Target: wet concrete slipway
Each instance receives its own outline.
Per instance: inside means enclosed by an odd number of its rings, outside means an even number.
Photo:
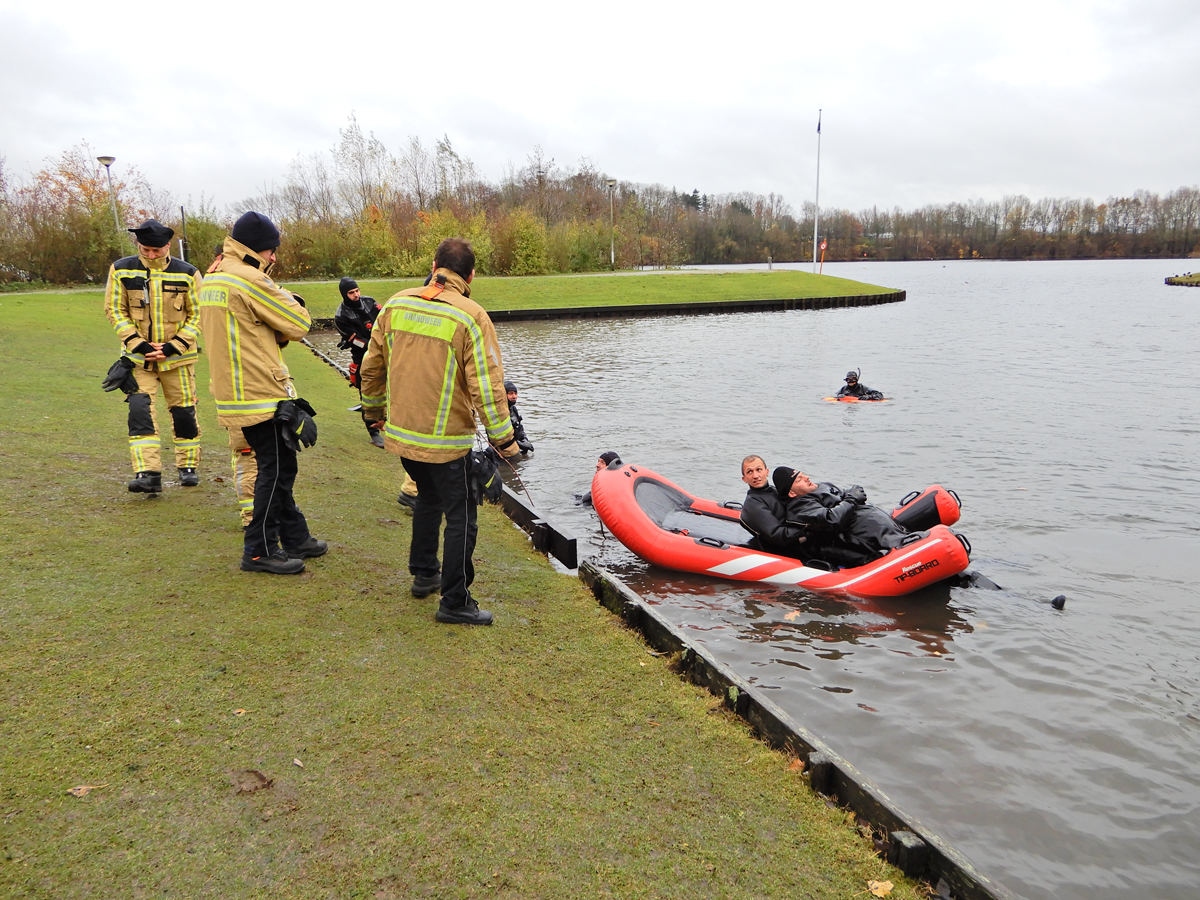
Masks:
[[[1200,563],[1200,295],[1163,284],[1179,265],[1170,261],[881,263],[827,265],[826,273],[907,289],[907,302],[872,307],[627,320],[537,322],[499,326],[507,373],[521,388],[519,405],[537,453],[517,465],[535,505],[580,537],[580,553],[615,571],[673,624],[856,766],[895,801],[1013,893],[1027,898],[1192,898],[1200,881]],[[858,482],[884,507],[933,481],[954,489],[965,503],[959,529],[974,544],[972,567],[1004,586],[1001,592],[942,588],[888,602],[859,603],[666,571],[643,564],[600,528],[594,513],[572,500],[587,488],[596,455],[607,448],[658,471],[700,496],[740,501],[739,460],[750,451],[843,485]],[[865,384],[893,398],[886,404],[827,404],[848,369],[859,367]],[[1048,605],[1058,593],[1069,597],[1064,611]]]

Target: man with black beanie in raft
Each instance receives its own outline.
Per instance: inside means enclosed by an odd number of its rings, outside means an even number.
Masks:
[[[787,467],[777,467],[772,477],[776,491],[785,506],[784,522],[788,527],[800,527],[806,536],[805,558],[817,558],[836,565],[850,567],[863,565],[880,557],[899,546],[908,533],[883,510],[867,503],[865,489],[856,485],[843,490],[830,483],[815,483],[803,472]]]
[[[290,575],[305,571],[304,559],[325,554],[327,544],[312,537],[308,525],[293,496],[299,450],[316,442],[312,407],[298,397],[281,352],[289,341],[303,339],[312,323],[301,297],[279,287],[270,277],[281,235],[269,218],[251,210],[239,218],[222,246],[222,260],[202,284],[200,307],[210,361],[211,385],[220,424],[230,430],[240,429],[257,462],[252,518],[244,531],[242,570]]]
[[[127,395],[129,448],[134,476],[128,483],[128,491],[158,494],[162,489],[161,439],[155,400],[160,386],[171,416],[175,462],[182,487],[198,486],[197,470],[201,452],[199,424],[196,415],[195,365],[200,327],[198,299],[201,277],[195,266],[169,255],[169,244],[175,232],[151,218],[131,231],[136,241],[137,255],[118,259],[109,269],[105,294],[105,313],[121,341],[123,366],[131,367],[137,390]],[[132,382],[122,389],[131,390]]]

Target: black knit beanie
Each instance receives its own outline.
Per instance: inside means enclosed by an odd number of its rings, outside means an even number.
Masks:
[[[257,212],[250,211],[245,213],[236,221],[231,234],[234,240],[242,244],[254,252],[277,248],[280,244],[280,232],[269,218]]]
[[[518,392],[518,389],[516,385],[513,381],[509,379],[504,379],[504,385],[506,392]]]
[[[343,299],[346,300],[349,292],[358,288],[359,286],[355,280],[347,276],[341,279],[339,285],[339,290]]]
[[[615,452],[611,451],[607,451],[599,455],[599,459],[604,461],[605,465],[609,465],[615,461],[619,462],[620,460],[619,455]]]
[[[780,497],[786,499],[796,478],[796,470],[789,467],[777,467],[773,472],[772,480],[775,488]]]

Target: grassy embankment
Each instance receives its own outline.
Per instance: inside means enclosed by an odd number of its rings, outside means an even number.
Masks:
[[[1200,286],[1200,273],[1189,273],[1179,276],[1173,276],[1167,279],[1167,284],[1189,286]]]
[[[0,297],[0,606],[0,674],[4,688],[0,727],[0,894],[7,897],[256,897],[853,897],[878,877],[896,882],[894,897],[916,898],[916,887],[874,856],[848,816],[812,795],[787,759],[759,744],[706,693],[681,681],[568,576],[557,574],[495,508],[482,509],[475,593],[498,617],[493,628],[446,627],[433,622],[434,599],[414,601],[405,568],[410,521],[396,505],[399,465],[367,444],[344,382],[297,344],[286,351],[298,383],[319,411],[320,443],[302,455],[297,495],[316,533],[332,547],[299,578],[240,573],[240,536],[224,447],[207,391],[201,388],[202,485],[189,491],[169,484],[160,500],[126,493],[125,405],[98,387],[116,348],[97,293]],[[242,770],[259,770],[273,786],[238,794],[232,778]],[[66,793],[80,784],[98,786],[82,798]]]
[[[472,283],[472,297],[486,309],[520,309],[758,299],[792,299],[888,293],[895,289],[845,279],[794,271],[717,273],[680,271],[610,276],[566,276],[509,278],[479,277]],[[340,299],[336,282],[298,282],[287,285],[303,297],[316,316],[332,316]],[[419,285],[421,280],[363,280],[359,282],[362,291],[381,302],[398,290]]]

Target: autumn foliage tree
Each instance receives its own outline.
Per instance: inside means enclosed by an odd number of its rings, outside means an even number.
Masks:
[[[238,214],[254,208],[279,223],[284,236],[278,274],[286,279],[426,275],[434,248],[444,237],[463,236],[474,242],[480,274],[523,275],[608,269],[612,247],[618,268],[810,260],[815,209],[808,201],[797,212],[777,194],[714,194],[619,181],[610,195],[607,175],[585,159],[575,167],[562,167],[536,146],[520,167],[510,166],[497,181],[490,181],[443,136],[429,144],[414,135],[395,151],[362,129],[353,114],[330,152],[298,156],[289,166],[278,188],[244,199],[223,212],[204,199],[187,207],[192,262],[204,269]],[[1089,199],[1008,197],[905,209],[820,210],[820,236],[827,241],[826,259],[1179,257],[1194,253],[1200,240],[1200,189],[1185,186],[1164,196],[1143,191],[1097,204]],[[107,181],[90,148],[82,144],[53,159],[25,184],[13,180],[0,159],[0,281],[100,282],[113,258],[131,251],[127,237],[113,226]],[[151,214],[180,232],[179,204],[165,192],[156,191],[135,171],[113,184],[123,229]]]

